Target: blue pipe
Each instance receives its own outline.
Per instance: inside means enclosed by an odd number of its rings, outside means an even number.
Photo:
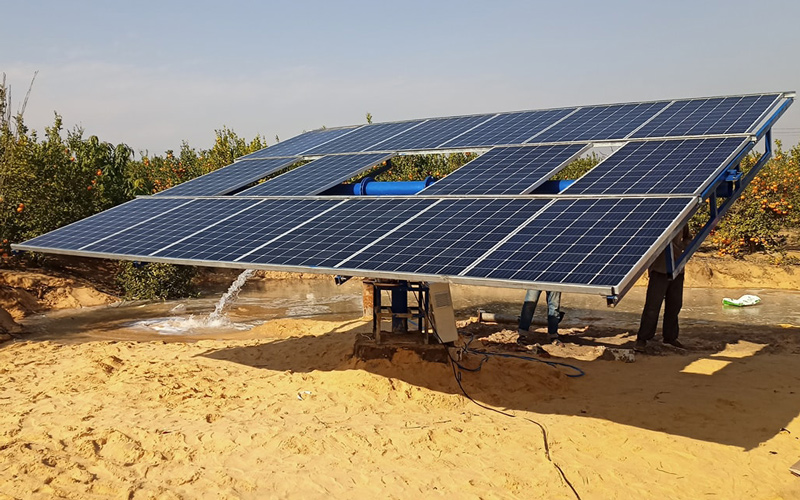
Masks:
[[[376,181],[370,177],[364,178],[361,182],[354,184],[342,184],[335,186],[324,193],[326,195],[332,195],[361,196],[368,195],[372,196],[389,195],[413,195],[435,182],[433,177],[429,176],[422,181],[404,181],[384,182]]]

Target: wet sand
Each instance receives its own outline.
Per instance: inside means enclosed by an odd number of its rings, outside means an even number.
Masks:
[[[0,498],[420,498],[577,498],[564,477],[582,498],[715,498],[800,499],[800,480],[787,470],[800,456],[800,329],[786,306],[782,315],[761,308],[760,314],[717,310],[718,318],[690,311],[703,306],[689,302],[683,335],[690,352],[657,348],[630,364],[591,358],[598,347],[629,346],[636,326],[636,296],[619,311],[567,302],[566,347],[547,347],[551,357],[541,359],[574,364],[587,375],[571,379],[565,370],[534,362],[492,356],[478,373],[463,372],[462,385],[475,400],[508,415],[482,408],[462,396],[449,365],[421,361],[415,354],[403,351],[390,360],[360,361],[350,357],[356,337],[371,328],[358,317],[359,300],[327,301],[331,294],[352,294],[336,288],[305,299],[329,311],[295,309],[294,317],[282,318],[288,309],[302,307],[302,292],[274,311],[275,317],[244,332],[219,333],[216,340],[152,333],[140,340],[120,340],[131,332],[118,326],[130,320],[164,316],[174,304],[138,307],[142,317],[131,317],[123,307],[96,323],[77,311],[38,324],[42,329],[26,340],[0,345]],[[471,345],[502,353],[531,354],[514,345],[514,332],[503,325],[464,323],[461,330],[476,337]],[[245,296],[244,309],[232,316],[244,322],[264,313]],[[78,324],[91,334],[70,336]],[[471,356],[463,362],[475,367],[480,359]]]

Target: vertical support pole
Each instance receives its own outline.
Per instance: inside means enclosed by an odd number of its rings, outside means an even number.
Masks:
[[[363,317],[366,318],[370,317],[374,311],[374,285],[372,281],[368,280],[362,280],[362,303]]]
[[[391,308],[393,314],[392,321],[392,331],[403,333],[408,331],[408,321],[407,317],[396,317],[397,314],[407,314],[408,310],[408,281],[399,281],[396,287],[392,289]]]
[[[373,315],[373,334],[377,345],[380,344],[381,322],[382,317],[381,314],[381,291],[374,282],[370,282],[372,287],[373,309],[372,307]]]

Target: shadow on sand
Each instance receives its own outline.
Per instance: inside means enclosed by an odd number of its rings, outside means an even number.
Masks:
[[[518,411],[602,419],[626,425],[705,441],[751,449],[772,438],[800,414],[800,336],[796,329],[716,323],[683,329],[682,335],[690,349],[687,353],[658,349],[648,356],[639,356],[633,364],[597,360],[585,361],[554,357],[549,360],[574,364],[586,372],[585,377],[567,379],[564,372],[540,363],[494,357],[477,373],[463,373],[463,386],[476,401],[495,407]],[[342,354],[352,346],[356,336],[368,330],[361,321],[353,321],[322,335],[295,337],[249,346],[220,349],[203,354],[208,358],[233,362],[268,370],[301,372],[361,369],[381,376],[397,378],[413,385],[452,394],[461,394],[448,365],[420,361],[396,364],[383,360],[363,362],[342,361]],[[634,338],[624,329],[589,326],[568,335],[567,345],[632,347]],[[503,326],[487,327],[480,337],[504,330]],[[547,384],[548,377],[558,383]],[[738,345],[747,349],[729,349]]]

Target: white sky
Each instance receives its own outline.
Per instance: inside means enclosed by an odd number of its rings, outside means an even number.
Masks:
[[[93,1],[52,2],[15,2],[4,6],[0,43],[0,73],[6,73],[16,107],[20,104],[34,70],[39,72],[25,116],[29,126],[40,131],[52,122],[54,110],[62,114],[67,127],[79,125],[102,140],[127,143],[136,150],[156,153],[178,148],[184,139],[198,149],[212,146],[214,129],[227,125],[246,138],[263,133],[270,144],[314,128],[362,123],[368,110],[376,121],[602,103],[791,90],[800,89],[800,1],[765,0],[761,2],[695,0],[662,2],[620,1],[449,1],[357,2],[353,1],[253,2],[160,1],[122,3]],[[800,143],[800,103],[796,103],[772,130],[788,146]]]

